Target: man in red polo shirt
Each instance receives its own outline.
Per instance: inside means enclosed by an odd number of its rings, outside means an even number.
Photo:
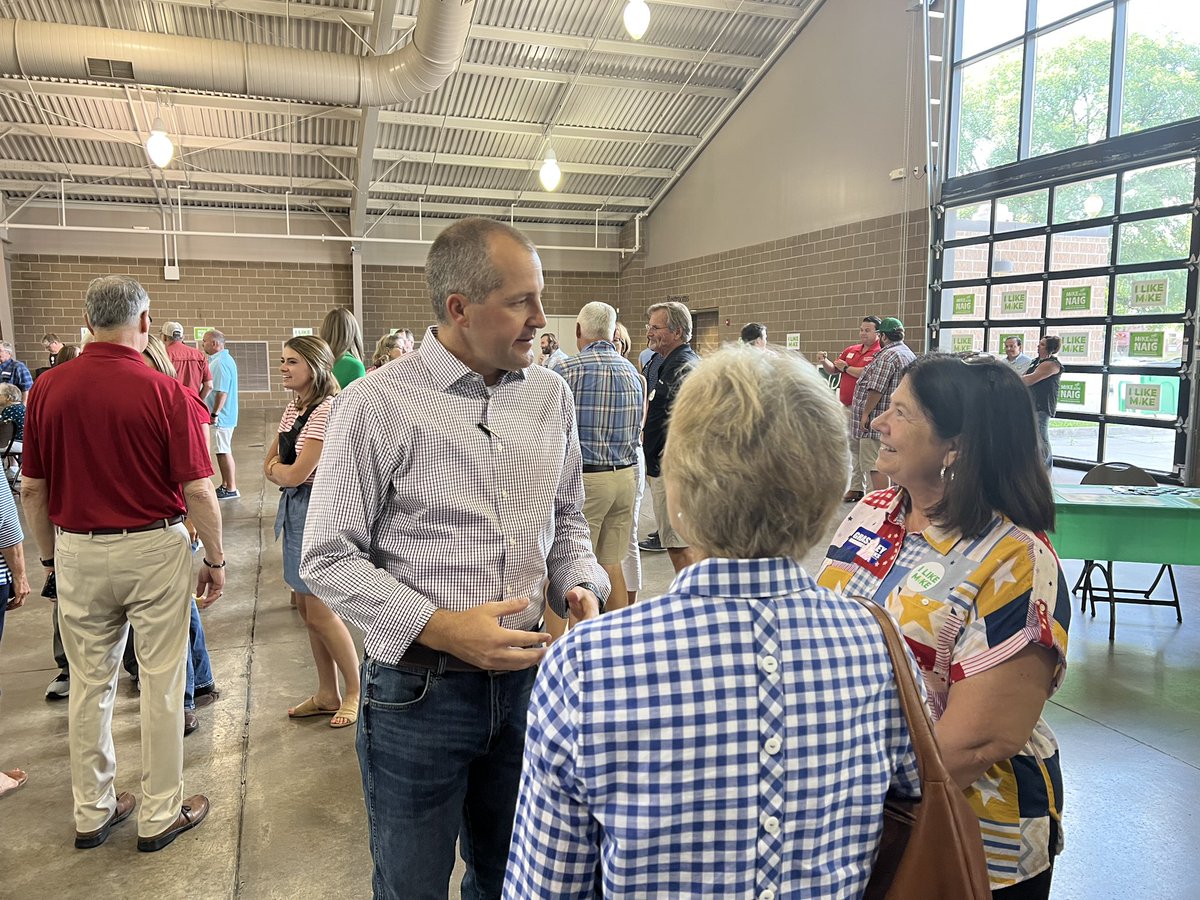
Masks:
[[[842,373],[838,384],[840,401],[846,407],[849,425],[848,436],[852,470],[849,488],[843,498],[844,502],[856,502],[863,499],[868,476],[876,460],[863,458],[862,454],[871,455],[867,448],[861,447],[859,440],[854,437],[853,423],[849,421],[855,387],[864,370],[880,351],[881,347],[877,331],[880,320],[878,316],[870,315],[862,319],[859,326],[859,343],[847,346],[835,360],[829,360],[825,351],[817,353],[817,360],[827,374]]]
[[[168,356],[176,371],[176,377],[179,382],[195,391],[202,400],[212,391],[213,379],[208,363],[207,355],[197,348],[189,347],[183,340],[184,333],[182,324],[175,322],[166,322],[162,329],[162,337]]]
[[[186,601],[191,573],[190,540],[182,518],[189,513],[206,549],[195,592],[202,608],[219,599],[225,580],[220,516],[210,477],[212,473],[196,394],[146,365],[141,357],[150,332],[149,298],[140,283],[124,276],[105,276],[88,285],[85,319],[94,339],[72,365],[55,367],[39,379],[31,396],[25,434],[23,506],[46,567],[57,574],[61,634],[71,672],[69,739],[77,849],[99,846],[136,805],[132,793],[115,791],[112,715],[122,645],[132,624],[141,678],[142,778],[143,802],[138,821],[138,850],[157,851],[203,820],[208,810],[207,797],[183,797],[183,705],[190,606]]]

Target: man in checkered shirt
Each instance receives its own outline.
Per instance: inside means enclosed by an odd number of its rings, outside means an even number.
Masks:
[[[543,603],[585,619],[596,615],[610,583],[592,553],[583,503],[581,456],[571,392],[560,376],[533,363],[536,334],[544,325],[541,263],[533,245],[518,231],[492,220],[466,219],[445,230],[432,245],[425,270],[438,326],[428,329],[419,349],[353,384],[335,400],[307,519],[301,576],[333,611],[366,632],[357,744],[370,830],[375,898],[446,898],[457,839],[467,866],[461,896],[477,900],[500,897],[516,801],[530,690],[549,635],[541,632]]]

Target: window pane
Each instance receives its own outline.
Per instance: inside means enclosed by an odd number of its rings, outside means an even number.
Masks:
[[[1115,210],[1114,204],[1116,175],[1060,186],[1054,190],[1054,224],[1111,216]]]
[[[1106,276],[1093,276],[1086,278],[1071,278],[1050,282],[1047,316],[1053,318],[1073,318],[1103,315],[1107,309],[1108,280]]]
[[[1103,226],[1063,232],[1051,235],[1051,271],[1064,271],[1110,265],[1111,256],[1112,226]]]
[[[1146,263],[1189,258],[1192,221],[1190,214],[1136,222],[1120,224],[1118,264]]]
[[[957,73],[960,87],[958,130],[956,137],[955,175],[979,171],[1012,162],[1017,159],[1022,73],[1022,48],[1018,46],[960,68]]]
[[[1026,0],[964,0],[960,29],[962,37],[962,50],[958,59],[967,58],[1012,39],[1024,33],[1026,17]]]
[[[996,228],[998,232],[1031,226],[1047,224],[1049,190],[1040,190],[1027,193],[996,199]],[[1004,228],[1011,223],[1012,229]]]
[[[1104,462],[1125,462],[1153,471],[1172,472],[1175,450],[1175,431],[1158,428],[1141,428],[1129,425],[1113,424],[1107,426]]]
[[[944,328],[939,331],[937,348],[945,352],[964,353],[983,350],[983,328],[951,329]]]
[[[1043,284],[1040,280],[1016,284],[993,285],[991,292],[991,318],[999,320],[1037,318],[1041,316]]]
[[[1127,6],[1127,40],[1123,105],[1121,109],[1121,132],[1127,133],[1200,115],[1200,5],[1191,0],[1130,0]]]
[[[1058,412],[1099,414],[1101,410],[1103,376],[1095,373],[1072,373],[1067,366],[1059,383]],[[1055,444],[1052,432],[1052,444]]]
[[[1195,162],[1191,159],[1128,172],[1124,174],[1121,198],[1122,213],[1127,213],[1173,206],[1193,202],[1195,189]]]
[[[1133,375],[1113,374],[1109,378],[1106,414],[1147,418],[1165,421],[1174,421],[1178,416],[1179,381],[1177,377],[1153,375]]]
[[[1073,365],[1101,365],[1104,357],[1104,325],[1080,325],[1060,324],[1047,326],[1048,335],[1056,335],[1062,340],[1058,356],[1065,370],[1063,377],[1065,380]]]
[[[983,318],[985,305],[984,300],[986,292],[986,286],[947,288],[941,292],[941,310],[940,321],[947,322],[958,320],[974,320]]]
[[[1037,27],[1051,24],[1084,8],[1095,5],[1096,0],[1038,0],[1037,7]]]
[[[986,235],[990,230],[991,200],[984,203],[947,209],[946,214],[945,240],[962,239]]]
[[[1092,462],[1097,461],[1098,451],[1099,427],[1098,423],[1062,419],[1051,419],[1049,423],[1049,432],[1054,456]],[[1067,409],[1076,410],[1071,406],[1066,406],[1060,399],[1059,410]],[[1098,379],[1100,376],[1083,376]]]
[[[1183,312],[1186,304],[1187,271],[1182,269],[1122,274],[1117,276],[1114,311],[1115,315],[1134,315]]]
[[[1177,369],[1182,361],[1183,324],[1172,324],[1139,325],[1114,329],[1110,363],[1114,365],[1147,366],[1162,366]]]
[[[1030,153],[1034,156],[1095,142],[1107,137],[1109,82],[1112,30],[1112,13],[1110,9],[1096,13],[1084,20],[1052,31],[1037,39],[1035,49],[1034,89]]]
[[[1038,235],[1009,241],[997,241],[993,252],[992,275],[997,276],[1028,273],[1041,273],[1045,268],[1045,235]]]
[[[987,244],[980,244],[954,248],[949,248],[944,251],[943,268],[943,281],[957,281],[975,278],[981,278],[987,276]]]

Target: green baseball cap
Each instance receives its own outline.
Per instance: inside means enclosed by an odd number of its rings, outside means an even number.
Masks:
[[[881,320],[877,330],[878,332],[885,333],[901,330],[902,331],[904,327],[902,323],[898,318],[892,317],[886,317]]]

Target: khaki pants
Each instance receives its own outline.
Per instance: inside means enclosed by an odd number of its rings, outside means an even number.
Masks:
[[[848,439],[851,463],[851,476],[848,491],[855,491],[869,493],[874,489],[869,477],[871,472],[875,470],[880,449],[879,439],[869,438],[858,439],[853,436],[855,428],[853,412],[847,407]]]
[[[626,553],[632,528],[634,503],[636,498],[638,469],[636,465],[616,471],[583,473],[584,495],[583,514],[589,526],[593,550],[600,564],[610,566],[621,562]]]
[[[662,547],[670,549],[686,549],[688,544],[673,527],[667,506],[665,483],[661,476],[655,477],[647,476],[647,482],[650,487],[655,516],[658,526],[659,539]]]
[[[190,607],[191,553],[186,529],[180,523],[167,529],[120,535],[87,535],[58,532],[55,551],[62,639],[70,665],[69,742],[76,831],[91,832],[101,828],[116,808],[115,774],[116,762],[112,733],[112,717],[122,647],[130,624],[136,633],[135,646],[141,682],[142,799],[138,819],[139,836],[153,837],[170,827],[177,818],[183,799],[183,708]]]

